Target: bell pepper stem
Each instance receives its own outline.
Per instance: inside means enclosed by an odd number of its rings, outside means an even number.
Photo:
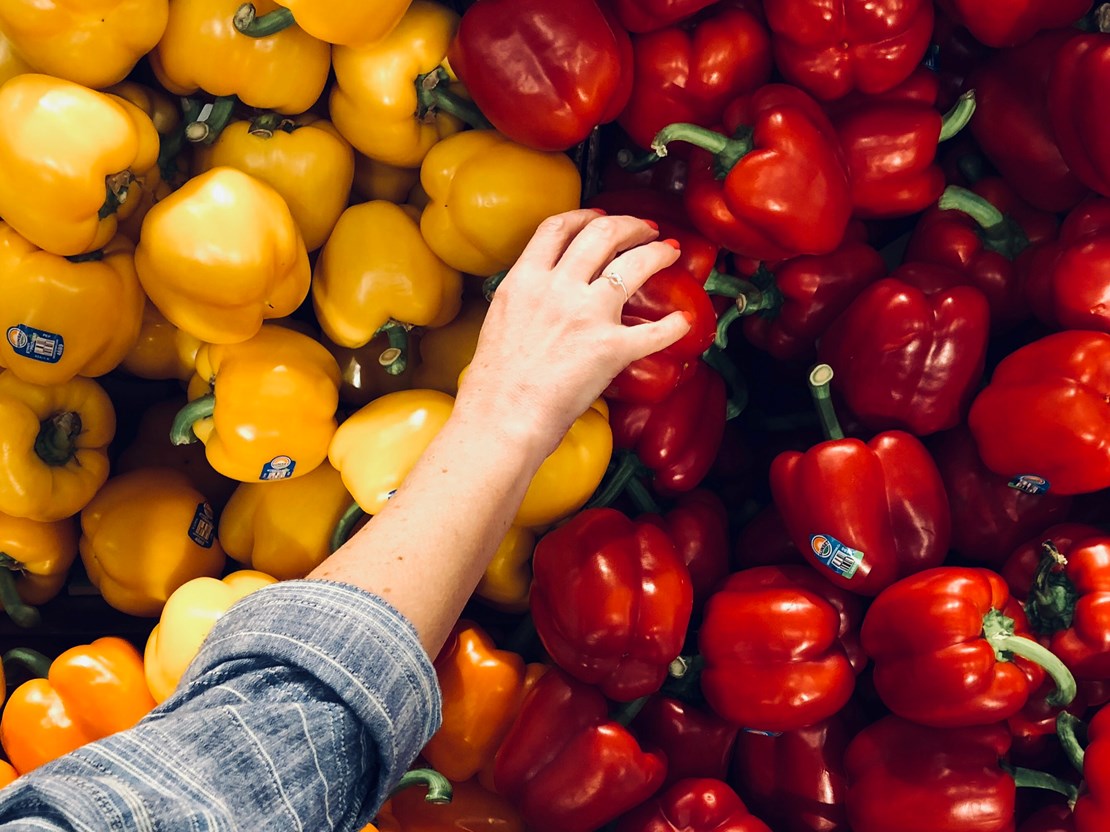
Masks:
[[[627,728],[645,706],[650,698],[650,696],[644,696],[623,704],[616,708],[610,715],[611,720],[616,723]]]
[[[390,321],[379,329],[374,336],[385,334],[390,345],[379,355],[378,362],[389,375],[401,375],[407,368],[407,357],[409,349],[409,327],[398,322]]]
[[[1072,765],[1080,774],[1084,773],[1084,765],[1085,751],[1078,737],[1078,731],[1084,727],[1082,722],[1079,718],[1067,711],[1061,711],[1058,715],[1056,721],[1056,729],[1058,738],[1067,758]]]
[[[122,204],[127,200],[129,187],[134,177],[130,170],[124,170],[105,177],[105,200],[98,212],[98,218],[105,219],[115,213]]]
[[[255,7],[252,3],[244,3],[238,7],[233,17],[233,25],[240,34],[253,38],[265,38],[282,31],[295,23],[294,14],[287,8],[281,7],[259,17]]]
[[[40,652],[29,648],[21,648],[8,649],[0,660],[5,670],[11,665],[20,665],[27,669],[34,678],[47,678],[52,660]]]
[[[672,660],[668,669],[668,677],[661,689],[661,693],[685,702],[697,702],[701,696],[700,687],[700,677],[704,664],[704,658],[700,655],[681,655]]]
[[[448,84],[450,79],[445,69],[438,66],[435,70],[418,76],[415,81],[418,97],[418,117],[424,117],[430,112],[444,112],[464,122],[477,129],[488,129],[492,126],[475,104],[450,90]]]
[[[643,466],[637,456],[632,451],[622,451],[614,456],[602,487],[594,495],[584,508],[597,508],[610,506],[626,489],[629,482],[639,474]]]
[[[193,423],[212,416],[215,408],[216,399],[212,392],[189,402],[181,408],[175,416],[170,429],[170,441],[174,446],[190,444],[199,440],[193,429]]]
[[[273,112],[267,112],[254,117],[249,124],[248,133],[253,136],[261,138],[272,138],[275,133],[280,130],[291,133],[297,129],[297,124],[291,119],[279,113]]]
[[[1009,660],[1009,653],[1026,659],[1042,667],[1055,683],[1056,689],[1046,700],[1051,707],[1066,707],[1074,700],[1077,690],[1076,682],[1071,672],[1057,656],[1036,641],[1014,633],[1014,621],[998,610],[992,610],[984,617],[983,628],[983,637],[990,643],[1000,660]]]
[[[189,142],[209,145],[215,142],[231,120],[234,112],[236,101],[235,96],[222,96],[214,99],[210,105],[203,106],[196,118],[185,125],[184,135]]]
[[[0,551],[0,605],[15,624],[20,627],[29,628],[38,626],[41,622],[41,615],[36,608],[25,603],[20,596],[16,587],[15,572],[19,571],[19,562]]]
[[[1102,5],[1096,10],[1095,17],[1099,33],[1110,33],[1110,2]]]
[[[56,467],[68,464],[75,454],[75,441],[83,429],[82,421],[78,412],[68,411],[56,414],[42,421],[34,446],[35,453],[45,464]]]
[[[713,344],[719,349],[727,348],[729,341],[729,337],[728,332],[731,326],[744,315],[741,313],[739,301],[732,305],[719,316]]]
[[[706,363],[722,376],[728,389],[728,398],[726,402],[726,422],[738,417],[746,409],[749,402],[749,389],[746,381],[734,363],[724,351],[716,346],[710,346],[702,356]]]
[[[507,275],[508,271],[503,270],[485,279],[482,284],[481,289],[483,296],[487,302],[491,302],[496,290]]]
[[[661,156],[657,153],[653,152],[638,154],[628,149],[621,149],[617,154],[616,160],[619,167],[623,170],[633,173],[637,173],[648,169],[661,160]]]
[[[823,432],[827,440],[837,440],[845,438],[832,403],[830,384],[834,374],[832,368],[827,364],[819,364],[812,369],[809,378],[809,384],[813,400],[822,426]]]
[[[409,770],[401,777],[391,793],[391,797],[404,790],[419,785],[424,785],[428,788],[424,801],[435,804],[449,804],[453,796],[453,788],[449,780],[434,769],[423,768]]]
[[[942,117],[942,125],[939,137],[940,142],[951,139],[967,126],[976,110],[976,101],[974,89],[967,91],[960,95],[953,107]]]
[[[681,122],[668,125],[658,132],[653,140],[651,149],[661,157],[666,156],[668,143],[682,141],[713,153],[717,158],[716,168],[721,175],[726,174],[746,155],[754,148],[750,130],[741,131],[739,135],[733,138],[695,124]]]
[[[968,215],[980,226],[980,236],[985,247],[1012,260],[1028,246],[1028,239],[1019,225],[1000,211],[990,202],[974,192],[958,186],[950,185],[943,192],[937,204],[941,210],[956,210]]]
[[[1048,773],[1025,768],[1012,766],[1003,763],[1002,768],[1010,774],[1018,788],[1037,788],[1055,792],[1066,797],[1070,806],[1073,806],[1078,796],[1078,787]]]
[[[1071,627],[1074,620],[1075,607],[1078,599],[1078,592],[1066,574],[1067,559],[1050,540],[1042,543],[1043,554],[1035,573],[1031,591],[1025,605],[1026,613],[1035,632],[1042,634],[1049,634]]]
[[[658,503],[642,481],[637,477],[633,477],[626,482],[625,490],[632,502],[641,513],[654,514],[661,514],[662,510]]]
[[[334,527],[329,542],[329,552],[334,553],[348,540],[356,523],[367,515],[356,501],[352,501]]]

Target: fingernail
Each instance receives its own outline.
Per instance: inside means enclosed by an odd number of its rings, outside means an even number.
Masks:
[[[651,220],[645,219],[640,220],[646,225],[655,231],[659,231],[659,225],[655,222]]]
[[[692,326],[694,322],[694,315],[690,312],[683,310],[682,314],[688,324]]]
[[[594,212],[600,215],[606,216],[608,212],[603,209],[594,207],[587,209]]]
[[[680,250],[680,245],[679,241],[673,238],[669,238],[662,241],[665,244],[670,246],[676,250]]]

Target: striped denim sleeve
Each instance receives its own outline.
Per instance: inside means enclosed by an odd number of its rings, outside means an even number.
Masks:
[[[176,693],[133,729],[92,744],[32,772],[0,792],[0,830],[112,830],[218,832],[233,830],[357,830],[370,821],[388,792],[440,723],[440,698],[434,670],[411,625],[385,601],[348,585],[318,581],[288,581],[264,588],[241,601],[219,620]]]

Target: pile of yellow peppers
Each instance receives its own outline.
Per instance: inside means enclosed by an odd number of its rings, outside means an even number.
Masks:
[[[542,218],[580,205],[580,173],[568,156],[516,145],[480,120],[446,58],[460,15],[432,0],[109,0],[105,2],[0,0],[0,511],[0,607],[18,627],[36,627],[71,578],[89,584],[112,608],[150,623],[146,647],[112,637],[73,647],[52,660],[31,650],[10,650],[4,664],[27,681],[8,692],[1,682],[0,785],[80,745],[127,727],[169,696],[212,625],[236,600],[267,584],[304,577],[348,537],[355,523],[381,509],[451,413],[460,375],[473,355],[486,307],[481,283],[511,266]],[[496,813],[501,828],[522,828],[515,811],[487,789],[492,752],[537,672],[464,621],[437,664],[447,697],[444,725],[424,756],[453,780],[459,811]],[[533,480],[518,516],[476,593],[498,611],[526,611],[536,535],[581,508],[602,480],[614,445],[604,402],[585,412]],[[419,827],[423,800],[398,795],[378,820],[382,829]]]

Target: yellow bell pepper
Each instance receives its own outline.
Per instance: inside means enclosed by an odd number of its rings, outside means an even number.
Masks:
[[[81,511],[107,479],[109,467],[107,449],[115,434],[116,418],[112,403],[105,391],[94,381],[79,376],[61,385],[41,386],[23,381],[10,371],[0,372],[0,485],[0,512],[43,522],[60,520]]]
[[[77,375],[92,377],[103,375],[116,368],[138,339],[144,299],[134,268],[132,243],[119,235],[95,256],[72,260],[41,250],[0,221],[0,306],[5,310],[5,338],[0,344],[0,365],[26,381],[44,385],[65,383]]]
[[[472,119],[468,106],[451,83],[457,80],[448,70],[445,56],[460,21],[457,13],[429,0],[414,0],[401,20],[388,36],[374,45],[357,48],[338,46],[332,51],[336,80],[329,97],[329,113],[334,124],[356,149],[372,159],[402,168],[419,167],[432,145],[464,128],[461,113]]]
[[[536,534],[529,529],[513,526],[508,531],[475,590],[475,595],[488,605],[506,612],[523,613],[529,609],[529,595],[532,577],[530,565],[536,542]]]
[[[350,504],[351,499],[337,470],[325,462],[306,476],[282,482],[240,484],[221,515],[219,526],[219,538],[228,555],[245,566],[264,572],[280,580],[303,578],[331,554],[331,538],[335,527]]]
[[[135,263],[140,281],[150,299],[172,324],[207,343],[230,344],[245,341],[257,333],[264,320],[291,314],[307,296],[311,275],[303,239],[284,200],[274,188],[234,168],[219,167],[195,177],[151,208],[143,224],[140,240],[135,252]]]
[[[435,389],[453,396],[457,394],[460,373],[472,360],[489,304],[481,296],[464,299],[460,313],[449,323],[441,327],[424,331],[419,342],[420,363],[415,372],[413,387]]]
[[[103,88],[122,81],[145,54],[155,47],[164,32],[169,14],[169,0],[54,0],[45,4],[38,0],[1,0],[0,5],[0,26],[24,58],[36,71],[96,89]]]
[[[157,616],[172,593],[181,585],[197,577],[220,575],[226,559],[216,535],[216,515],[208,502],[183,473],[169,468],[147,468],[112,477],[81,513],[80,555],[90,580],[111,607],[134,616]]]
[[[216,96],[236,96],[247,106],[292,115],[308,111],[323,92],[330,66],[331,46],[295,26],[270,37],[260,41],[237,32],[233,20],[242,0],[173,0],[164,36],[149,56],[151,65],[160,83],[172,94],[186,96],[202,90]],[[278,8],[272,0],[258,0],[255,5],[261,15]]]
[[[388,35],[396,26],[410,5],[411,0],[376,0],[372,4],[361,0],[277,0],[281,8],[260,16],[253,3],[243,3],[236,12],[235,25],[240,32],[251,37],[266,38],[295,24],[314,37],[336,45],[357,46],[373,43]]]
[[[133,440],[120,454],[113,467],[114,474],[121,474],[146,468],[171,468],[183,473],[200,493],[205,496],[218,517],[239,483],[215,471],[206,458],[204,446],[199,443],[176,445],[166,440],[177,413],[187,403],[183,395],[150,405],[141,415]]]
[[[0,133],[0,164],[5,172],[0,178],[0,217],[36,246],[57,255],[72,256],[100,249],[115,235],[118,221],[115,211],[127,201],[129,185],[155,167],[159,151],[159,137],[149,117],[127,100],[97,92],[75,83],[38,74],[18,75],[0,88],[0,121],[7,126]]]
[[[25,627],[37,626],[41,618],[35,607],[55,597],[63,587],[70,567],[77,557],[78,547],[77,525],[74,518],[45,523],[0,513],[0,606],[17,625]]]
[[[557,448],[542,464],[530,484],[520,508],[514,520],[514,525],[534,528],[547,526],[573,514],[585,504],[601,482],[612,455],[613,440],[608,418],[608,409],[604,401],[599,399],[576,420]]]
[[[360,153],[356,153],[353,192],[360,201],[383,200],[401,204],[406,202],[410,193],[419,181],[419,168],[404,168],[386,164],[370,158]]]
[[[190,386],[191,402],[180,411],[170,434],[174,444],[199,440],[205,444],[207,458],[216,471],[241,482],[271,481],[307,475],[325,460],[337,426],[335,415],[338,403],[339,369],[332,355],[314,339],[282,326],[266,325],[251,339],[234,345],[203,345],[196,357],[196,376]]]
[[[144,669],[148,687],[155,701],[161,703],[170,696],[216,622],[235,603],[258,589],[277,582],[273,577],[253,570],[241,570],[230,574],[221,580],[209,577],[198,578],[184,583],[171,596],[163,608],[159,622],[149,634],[144,653]]]
[[[437,391],[425,390],[406,390],[382,396],[359,410],[340,425],[333,438],[328,453],[332,465],[340,471],[345,486],[363,511],[371,515],[378,513],[402,482],[449,417],[453,406],[453,398]]]
[[[11,42],[4,33],[0,30],[0,86],[17,75],[35,72],[13,46]]]
[[[311,252],[323,245],[343,210],[347,207],[354,174],[354,151],[330,122],[309,114],[288,118],[272,113],[263,113],[248,121],[235,121],[226,126],[212,144],[198,146],[196,154],[196,172],[200,173],[219,166],[233,167],[269,184],[284,198],[301,232],[307,249]]]
[[[381,200],[351,206],[342,215],[316,263],[312,283],[313,303],[318,321],[325,334],[339,346],[358,347],[365,344],[388,323],[402,325],[389,327],[394,347],[402,351],[395,362],[390,362],[391,372],[404,370],[407,328],[411,325],[433,327],[446,325],[459,313],[463,279],[458,271],[447,266],[426,246],[412,210]]]
[[[139,333],[136,342],[124,357],[120,365],[126,371],[140,378],[152,380],[175,379],[186,382],[193,376],[195,357],[203,342],[194,336],[176,327],[166,319],[153,303],[146,299],[143,308]]]
[[[392,355],[386,351],[391,349],[388,332],[373,337],[365,346],[353,348],[340,347],[325,336],[320,337],[321,342],[335,358],[340,368],[341,380],[339,399],[344,408],[358,409],[384,394],[415,388],[414,379],[418,364],[410,359],[401,373],[392,373],[382,364],[381,357],[384,353],[388,359]],[[411,349],[413,341],[419,344],[422,338],[421,330],[414,330],[408,333]]]
[[[127,100],[147,114],[159,135],[163,137],[170,135],[181,127],[181,113],[175,101],[160,90],[132,81],[123,81],[104,90],[105,92]]]

